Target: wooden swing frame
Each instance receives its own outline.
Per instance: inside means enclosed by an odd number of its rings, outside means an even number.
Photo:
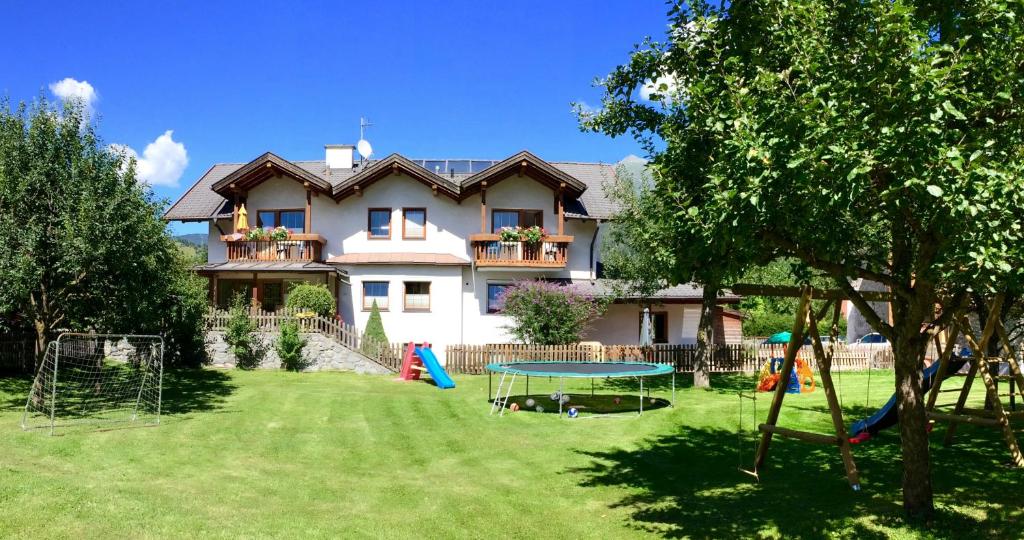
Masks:
[[[839,401],[830,372],[833,358],[834,347],[830,346],[827,353],[823,345],[818,328],[818,321],[832,308],[832,329],[836,329],[840,311],[840,302],[845,296],[839,291],[827,291],[815,293],[809,285],[799,289],[799,302],[789,342],[786,348],[780,373],[784,375],[792,372],[799,351],[803,345],[805,327],[810,338],[822,388],[825,394],[835,434],[825,434],[787,428],[778,425],[778,420],[786,394],[787,385],[782,381],[776,386],[766,421],[758,426],[761,437],[756,456],[753,471],[744,471],[759,479],[759,470],[766,461],[771,441],[775,434],[809,443],[831,445],[838,448],[851,488],[860,491],[859,474],[857,470]],[[817,315],[811,307],[811,298],[824,298],[828,300]],[[773,294],[764,295],[791,296],[792,291],[788,287],[785,291],[772,289]],[[739,287],[748,291],[760,289],[752,287]]]
[[[949,422],[943,443],[947,446],[952,445],[959,424],[964,423],[1000,428],[1010,453],[1012,466],[1024,468],[1024,457],[1010,420],[1024,418],[1022,413],[1008,413],[1003,406],[996,382],[998,374],[994,377],[989,367],[991,361],[1007,361],[1010,369],[1010,380],[1016,383],[1016,391],[1006,395],[1016,395],[1024,398],[1024,381],[1018,357],[999,316],[1005,296],[999,293],[992,300],[986,322],[979,340],[963,313],[959,314],[940,359],[940,365],[925,406],[929,420]],[[948,373],[957,332],[962,332],[974,353],[971,357],[969,369],[951,414],[936,411],[937,397],[942,391],[942,383]],[[966,408],[966,403],[975,380],[979,375],[985,387],[987,397],[992,406],[992,411]],[[998,357],[987,357],[988,344],[993,337],[999,340],[1003,354]]]

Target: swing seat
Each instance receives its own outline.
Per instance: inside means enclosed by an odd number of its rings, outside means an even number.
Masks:
[[[849,438],[848,441],[852,444],[860,444],[868,441],[873,437],[867,431],[863,431],[855,436]]]

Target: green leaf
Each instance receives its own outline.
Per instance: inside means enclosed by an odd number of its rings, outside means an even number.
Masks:
[[[943,195],[943,191],[941,187],[934,185],[928,185],[926,189],[928,193],[935,197],[940,197]]]
[[[966,116],[954,107],[950,101],[946,100],[942,104],[943,109],[948,113],[956,118],[960,120],[965,120]]]

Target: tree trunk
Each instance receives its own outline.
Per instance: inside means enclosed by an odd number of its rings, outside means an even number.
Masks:
[[[911,307],[902,302],[895,302],[897,306],[894,312],[894,340],[892,344],[895,364],[897,404],[904,474],[902,483],[904,508],[910,518],[928,520],[934,515],[933,494],[930,471],[930,461],[925,404],[922,383],[923,376],[922,371],[928,336],[920,331],[924,317],[919,305],[925,304],[931,307],[933,303],[917,302],[918,306]]]
[[[698,388],[710,388],[710,378],[709,373],[714,347],[714,315],[718,294],[718,286],[710,284],[706,284],[703,291],[701,312],[697,335],[697,353],[694,368],[694,386]]]
[[[45,319],[38,318],[34,321],[35,337],[35,368],[33,371],[37,370],[42,363],[46,352],[47,340],[50,330],[49,325]]]

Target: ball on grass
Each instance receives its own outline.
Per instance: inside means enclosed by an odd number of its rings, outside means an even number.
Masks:
[[[621,398],[619,397],[615,397],[613,400],[613,401],[615,405],[619,405],[621,402]]]
[[[528,408],[532,408],[535,406],[535,402],[532,398],[528,398],[525,402],[525,406]]]
[[[511,412],[515,412],[519,410],[520,410],[520,405],[519,407],[518,403],[513,402],[510,406],[509,409]]]
[[[568,409],[568,417],[571,418],[576,418],[578,415],[578,410],[574,407],[572,407]]]
[[[570,401],[570,396],[568,395],[563,395],[561,398],[561,403],[566,404],[568,404]]]
[[[652,404],[652,405],[657,403],[657,399],[655,398],[650,398],[649,402]]]
[[[543,413],[544,411],[544,410],[543,406],[539,405],[537,405],[535,409],[537,413]]]
[[[559,401],[560,397],[560,393],[556,392],[550,395],[550,400],[553,401]]]

